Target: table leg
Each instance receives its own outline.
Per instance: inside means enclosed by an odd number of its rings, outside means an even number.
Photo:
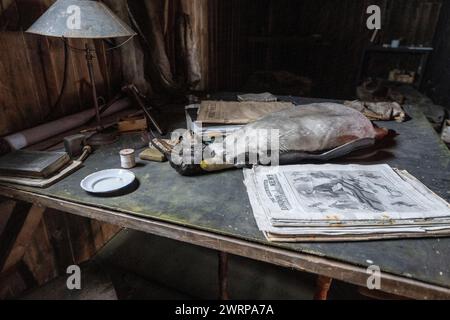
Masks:
[[[322,276],[318,276],[316,284],[316,291],[314,296],[314,300],[327,300],[328,298],[328,293],[332,283],[332,278],[330,278]]]
[[[218,274],[219,278],[219,288],[220,300],[229,300],[228,287],[228,254],[224,252],[218,252],[219,266]]]

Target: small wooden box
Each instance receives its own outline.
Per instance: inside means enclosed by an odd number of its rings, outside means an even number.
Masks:
[[[119,132],[127,132],[138,131],[142,131],[147,129],[147,122],[145,118],[126,118],[128,119],[123,119],[119,121],[118,126]]]

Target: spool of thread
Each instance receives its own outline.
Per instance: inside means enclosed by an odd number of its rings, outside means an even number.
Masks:
[[[136,166],[135,157],[135,150],[131,149],[125,149],[120,151],[121,167],[125,169],[130,169]]]

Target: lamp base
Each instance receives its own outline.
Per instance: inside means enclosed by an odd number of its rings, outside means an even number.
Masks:
[[[114,128],[106,128],[108,129],[99,130],[94,134],[87,140],[87,143],[92,146],[98,146],[107,145],[115,143],[118,139],[119,138],[118,131]]]

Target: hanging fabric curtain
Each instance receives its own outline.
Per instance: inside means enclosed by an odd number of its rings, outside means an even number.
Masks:
[[[195,17],[192,8],[198,0],[165,0],[123,1],[105,0],[104,2],[122,19],[134,28],[139,35],[131,44],[122,48],[122,61],[124,81],[130,83],[134,83],[140,91],[147,94],[158,93],[182,94],[189,89],[195,89],[202,77],[199,59],[198,35],[193,27]]]

